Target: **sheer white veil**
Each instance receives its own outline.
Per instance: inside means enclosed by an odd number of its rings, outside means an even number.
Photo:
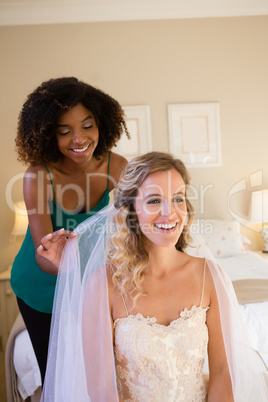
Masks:
[[[77,237],[68,240],[62,258],[56,286],[52,319],[48,360],[42,398],[42,402],[109,402],[118,401],[115,367],[113,349],[112,327],[111,323],[105,262],[107,250],[107,242],[113,231],[113,217],[116,212],[114,206],[110,205],[82,223],[76,229]],[[261,359],[251,346],[246,334],[246,330],[240,312],[238,303],[230,279],[217,264],[202,238],[195,235],[194,240],[195,246],[186,251],[195,256],[206,259],[213,278],[219,302],[222,328],[234,395],[236,402],[268,401],[268,383],[267,370]]]
[[[188,248],[186,252],[197,257],[201,257],[206,258],[207,264],[211,272],[218,299],[222,329],[228,364],[231,377],[234,398],[235,402],[239,402],[268,401],[268,370],[263,360],[257,351],[252,347],[251,342],[248,336],[246,326],[242,317],[240,309],[232,283],[229,277],[226,273],[218,264],[209,249],[204,239],[201,235],[191,235],[193,240],[192,244],[193,248]]]

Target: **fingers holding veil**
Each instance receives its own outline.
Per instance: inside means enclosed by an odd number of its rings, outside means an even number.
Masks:
[[[58,267],[59,267],[62,254],[63,250],[68,239],[76,237],[76,233],[66,230],[63,228],[59,230],[52,233],[48,234],[41,239],[41,245],[37,249],[37,254],[44,258],[48,260]]]

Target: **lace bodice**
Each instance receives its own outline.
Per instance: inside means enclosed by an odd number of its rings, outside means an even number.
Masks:
[[[139,314],[117,319],[114,324],[115,336],[115,354],[118,390],[121,397],[126,401],[163,402],[179,401],[196,402],[205,400],[206,392],[205,382],[202,374],[204,361],[207,354],[208,334],[206,319],[207,308],[193,306],[190,310],[186,309],[180,313],[180,317],[166,326],[157,323],[155,318],[146,318]]]

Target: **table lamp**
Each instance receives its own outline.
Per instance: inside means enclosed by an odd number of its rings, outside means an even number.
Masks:
[[[263,252],[268,254],[268,190],[255,191],[251,193],[251,204],[250,221],[253,223],[258,223],[262,225],[260,232],[262,237],[263,243]]]
[[[25,236],[27,230],[28,224],[28,217],[26,207],[24,201],[19,201],[14,204],[15,214],[15,220],[13,228],[11,234],[11,241],[15,241],[18,237],[22,237]]]

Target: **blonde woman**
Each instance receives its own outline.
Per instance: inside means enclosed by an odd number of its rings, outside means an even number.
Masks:
[[[212,259],[190,256],[185,251],[190,242],[188,233],[193,217],[193,209],[187,197],[187,187],[190,183],[189,174],[181,161],[163,153],[150,153],[130,161],[116,189],[114,206],[104,210],[76,229],[76,239],[69,239],[61,264],[54,310],[54,318],[47,375],[43,397],[45,401],[186,401],[231,401],[251,401],[251,396],[266,398],[267,392],[262,375],[262,368],[245,341],[241,344],[238,337],[245,332],[239,317],[239,310],[230,282]],[[40,255],[57,263],[57,240],[70,236],[70,232],[56,233],[52,237],[43,239],[38,251]],[[203,365],[207,354],[209,366],[209,385],[207,390],[203,372]],[[89,258],[86,251],[87,245],[94,237],[96,245]],[[199,253],[203,246],[199,245],[196,249]]]

